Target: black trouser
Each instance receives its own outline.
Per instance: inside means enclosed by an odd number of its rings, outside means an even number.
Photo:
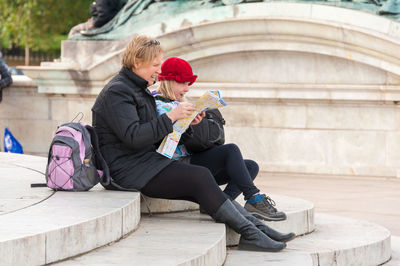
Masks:
[[[174,199],[188,200],[199,204],[207,213],[211,215],[215,214],[221,205],[226,201],[227,197],[224,192],[220,189],[209,169],[204,167],[185,163],[177,161],[174,161],[160,172],[147,183],[141,190],[144,195],[155,198]]]
[[[242,191],[246,200],[259,191],[260,190],[254,185],[253,181],[257,175],[259,170],[258,164],[251,160],[243,160],[241,152],[237,145],[233,144],[226,144],[192,155],[190,163],[196,165],[203,166],[209,169],[215,178],[217,185],[228,184],[224,191],[231,199],[235,199]]]

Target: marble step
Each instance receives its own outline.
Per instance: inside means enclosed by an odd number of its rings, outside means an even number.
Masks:
[[[392,253],[390,261],[389,261],[383,265],[387,266],[399,266],[400,264],[400,237],[398,236],[391,236],[391,243]]]
[[[284,196],[280,195],[268,195],[275,201],[277,209],[286,213],[287,219],[283,221],[262,221],[267,225],[276,230],[283,233],[294,232],[297,236],[306,234],[310,233],[314,230],[315,226],[314,221],[314,204],[311,202],[302,199],[291,197]],[[239,244],[240,235],[235,232],[231,228],[227,227],[227,246],[235,246]],[[244,199],[238,199],[238,202],[244,207]]]
[[[146,215],[149,214],[149,209],[152,214],[163,213],[178,212],[187,211],[197,210],[199,209],[199,205],[195,203],[189,201],[179,200],[172,200],[153,198],[145,196],[143,196],[141,200],[141,213]]]
[[[287,215],[287,219],[284,221],[263,221],[269,226],[281,232],[293,232],[297,235],[301,235],[311,233],[314,229],[314,204],[308,201],[302,199],[278,195],[269,195],[276,203],[276,207],[280,210],[284,211]],[[198,210],[199,208],[198,204],[186,201],[176,200],[168,200],[152,198],[145,196],[141,203],[141,210],[142,214],[148,214],[147,204],[152,214],[153,213],[165,213],[185,211]],[[230,228],[226,226],[226,242],[227,246],[234,246],[238,244],[240,236]],[[240,195],[237,200],[244,207],[244,200]]]
[[[2,183],[0,190],[0,265],[42,265],[80,254],[120,239],[137,228],[140,220],[140,194],[111,191],[106,191],[99,185],[87,192],[56,192],[46,187],[31,188],[30,183],[45,183],[44,173],[48,158],[20,154],[4,153],[0,152],[0,179]]]
[[[293,232],[297,235],[301,235],[309,233],[314,230],[314,204],[308,201],[302,199],[278,195],[269,195],[276,203],[277,209],[284,211],[287,215],[287,219],[284,221],[263,221],[269,226],[281,232]],[[142,214],[148,214],[148,210],[146,206],[147,205],[152,213],[164,213],[197,210],[199,209],[199,205],[191,202],[178,200],[167,200],[152,198],[144,196],[145,200],[142,200],[141,205],[141,210]],[[240,236],[230,228],[226,226],[226,242],[227,246],[233,246],[238,245]],[[244,207],[244,200],[240,195],[237,200]]]
[[[144,265],[150,266],[166,265],[190,265],[195,266],[199,265],[210,266],[223,264],[226,256],[225,229],[224,225],[213,222],[210,217],[206,215],[202,215],[197,211],[193,212],[185,212],[162,214],[154,214],[149,217],[141,217],[140,226],[134,233],[119,241],[111,245],[100,248],[84,255],[66,260],[56,265]]]
[[[94,249],[120,239],[137,228],[140,220],[140,193],[132,193],[108,191],[94,189],[89,192],[57,192],[39,203],[11,212],[0,215],[0,265],[43,265],[74,256]]]
[[[0,152],[0,162],[2,163],[2,167],[18,167],[35,171],[44,175],[44,174],[46,167],[47,161],[47,157],[34,156],[30,155],[10,153]],[[38,181],[45,182],[45,179],[43,175],[42,178]]]
[[[289,242],[286,249],[277,253],[240,251],[236,248],[228,249],[225,266],[230,266],[243,265],[244,261],[248,265],[264,265],[279,266],[294,265],[298,266],[337,265],[379,265],[386,262],[390,259],[391,253],[390,232],[386,229],[378,225],[364,221],[323,214],[315,214],[315,220],[316,228],[313,233],[299,237]]]
[[[34,205],[44,200],[54,194],[54,192],[46,187],[31,188],[31,183],[44,183],[45,181],[44,174],[41,172],[46,165],[46,159],[44,158],[31,156],[10,154],[0,152],[0,178],[1,182],[0,191],[0,216],[12,212]]]

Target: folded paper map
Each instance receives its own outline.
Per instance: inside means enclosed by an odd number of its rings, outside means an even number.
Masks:
[[[225,102],[221,97],[219,90],[213,90],[207,92],[200,97],[194,104],[195,110],[191,116],[176,121],[173,126],[173,132],[165,137],[157,150],[157,152],[171,159],[175,151],[180,139],[182,134],[186,131],[190,124],[196,116],[198,114],[202,111],[208,109],[213,109],[221,107],[226,106]]]

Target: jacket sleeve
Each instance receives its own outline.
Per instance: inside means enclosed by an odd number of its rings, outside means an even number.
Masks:
[[[0,88],[4,88],[12,84],[12,79],[11,75],[8,71],[5,65],[1,63],[0,64],[0,73],[1,77],[0,82]]]
[[[131,149],[141,149],[147,146],[152,145],[162,140],[165,136],[173,131],[172,122],[167,116],[166,114],[159,116],[155,116],[152,120],[145,122],[141,121],[138,112],[138,105],[134,101],[131,95],[124,92],[124,90],[112,90],[104,97],[103,106],[103,117],[119,139]]]

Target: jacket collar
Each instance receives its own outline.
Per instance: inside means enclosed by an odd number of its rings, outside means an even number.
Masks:
[[[169,102],[174,102],[173,100],[165,98],[162,94],[157,92],[158,91],[153,91],[152,93],[153,97],[157,100],[161,100],[160,101],[168,103]]]
[[[147,88],[148,82],[129,69],[125,67],[122,67],[121,71],[119,72],[126,76],[134,83],[140,88],[145,89],[143,90],[148,90]]]

